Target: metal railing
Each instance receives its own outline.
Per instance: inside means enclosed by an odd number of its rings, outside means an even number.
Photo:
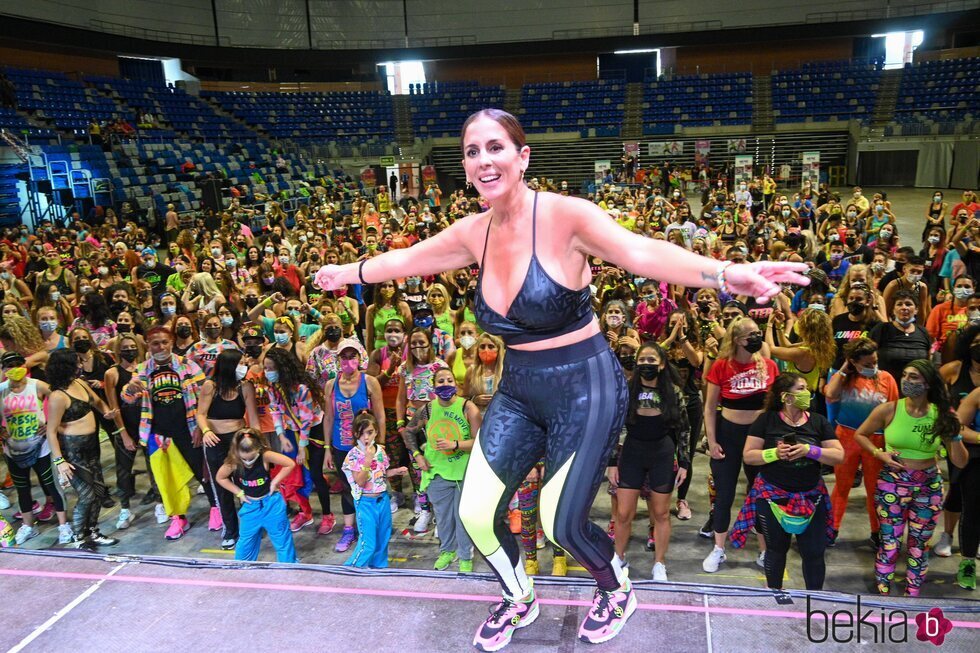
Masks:
[[[884,7],[855,10],[817,12],[806,14],[805,23],[846,22],[864,20],[886,19],[954,12],[975,10],[980,7],[980,3],[975,0],[943,0],[945,1],[902,6],[892,6],[890,3]]]
[[[217,40],[212,36],[178,33],[169,31],[146,28],[125,24],[106,21],[98,19],[89,19],[88,24],[94,30],[139,39],[196,45],[213,46],[232,46],[230,39],[223,37]]]

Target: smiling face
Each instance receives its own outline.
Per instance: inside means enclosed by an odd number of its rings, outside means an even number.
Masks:
[[[523,183],[523,174],[529,162],[530,149],[525,145],[519,145],[504,126],[492,118],[482,115],[470,122],[463,135],[463,166],[468,180],[472,183],[479,194],[489,201],[500,198]]]

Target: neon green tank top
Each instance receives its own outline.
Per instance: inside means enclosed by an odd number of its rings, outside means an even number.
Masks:
[[[817,390],[818,383],[820,376],[820,371],[816,365],[808,372],[801,371],[793,361],[786,361],[786,371],[789,372],[799,374],[803,376],[811,393]],[[809,351],[808,347],[801,345],[800,349]]]
[[[393,307],[383,307],[376,310],[374,316],[374,329],[375,337],[374,348],[378,349],[386,345],[385,335],[384,337],[386,323],[390,320],[401,317],[397,309]]]
[[[442,313],[434,316],[436,326],[451,337],[454,337],[454,323],[453,318],[449,310],[447,310]]]
[[[432,479],[437,475],[448,481],[462,481],[470,453],[459,450],[453,451],[441,451],[434,448],[437,439],[446,439],[450,442],[472,440],[469,424],[464,411],[466,400],[457,396],[453,403],[444,408],[437,399],[429,405],[430,415],[426,425],[426,444],[425,457],[431,465],[431,469],[423,472],[420,490],[425,491]]]
[[[897,451],[901,457],[912,460],[927,460],[935,457],[942,446],[941,440],[937,437],[933,443],[931,433],[937,414],[937,407],[931,403],[926,415],[918,418],[910,416],[905,408],[907,399],[903,398],[896,403],[895,415],[891,422],[884,430],[886,448],[891,451]]]
[[[465,382],[467,367],[465,363],[463,349],[459,347],[456,351],[452,368],[453,373],[457,383],[457,387],[462,388]]]

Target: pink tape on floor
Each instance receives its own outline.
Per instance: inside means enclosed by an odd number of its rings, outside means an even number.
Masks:
[[[489,595],[461,594],[321,586],[293,584],[206,580],[117,575],[111,576],[90,573],[0,569],[0,576],[5,576],[93,581],[125,582],[160,585],[272,591],[317,593],[368,596],[388,598],[407,598],[449,601],[499,602],[499,596]],[[808,615],[804,612],[711,606],[640,603],[638,609],[652,611],[706,613],[717,615],[788,618],[805,620]],[[591,606],[591,601],[540,598],[539,602],[544,605],[569,606]],[[954,627],[980,629],[980,622],[952,620]],[[908,622],[914,626],[914,619],[910,618]]]

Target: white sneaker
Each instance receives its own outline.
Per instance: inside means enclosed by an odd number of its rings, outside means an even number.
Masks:
[[[653,567],[652,572],[652,578],[654,581],[667,582],[668,580],[665,564],[658,562],[656,562]]]
[[[134,517],[130,509],[125,508],[121,510],[116,523],[116,529],[127,529],[133,521]]]
[[[704,560],[702,564],[703,570],[708,573],[713,573],[717,571],[721,563],[725,562],[727,558],[724,549],[723,549],[715,545],[712,550]]]
[[[17,531],[15,537],[15,543],[18,545],[22,545],[27,541],[39,535],[39,529],[23,524]]]
[[[156,520],[158,524],[164,524],[169,523],[170,519],[163,505],[164,504],[156,504],[154,509],[154,513]]]
[[[203,485],[198,485],[196,492],[196,494],[200,495],[207,494]]]
[[[390,501],[390,512],[394,515],[399,509],[397,498],[395,496],[391,496]]]
[[[424,509],[420,511],[419,516],[413,527],[414,533],[424,533],[428,532],[432,516],[431,512]]]
[[[10,508],[11,504],[9,500],[6,495],[0,492],[0,510],[5,510]]]
[[[758,556],[756,562],[757,566],[764,569],[765,567],[765,562],[766,552],[762,550]]]
[[[58,525],[58,531],[59,535],[58,540],[58,544],[71,544],[74,540],[74,533],[70,524],[66,523]]]
[[[932,550],[935,554],[941,557],[950,557],[952,553],[951,546],[952,548],[952,537],[947,533],[943,532],[940,537],[937,543]]]

